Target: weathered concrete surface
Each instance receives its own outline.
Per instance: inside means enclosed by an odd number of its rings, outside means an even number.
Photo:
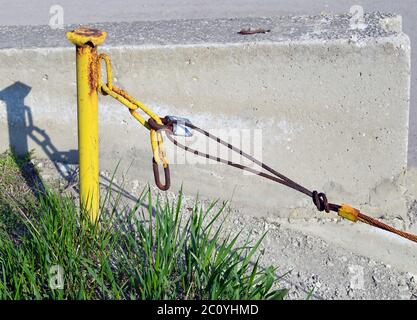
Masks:
[[[61,4],[64,10],[64,20],[66,24],[113,22],[117,24],[121,22],[173,20],[178,19],[234,18],[243,17],[268,17],[294,15],[316,15],[324,13],[333,14],[348,13],[353,5],[359,5],[363,7],[364,12],[382,11],[400,14],[403,19],[403,31],[410,37],[411,47],[411,80],[408,155],[408,167],[417,167],[417,23],[417,1],[411,0],[392,1],[388,0],[365,0],[349,3],[344,0],[261,0],[210,0],[178,0],[174,1],[158,0],[149,1],[145,0],[114,0],[103,6],[101,0],[91,0],[87,2],[83,0],[72,0]],[[48,15],[51,7],[56,4],[56,0],[40,0],[30,3],[26,0],[0,0],[2,7],[0,14],[0,25],[46,25],[53,14]]]
[[[210,20],[120,24],[119,29],[110,30],[108,45],[102,48],[112,56],[116,83],[153,107],[160,115],[175,114],[189,117],[196,124],[208,129],[229,128],[262,129],[262,157],[267,163],[310,188],[325,191],[333,202],[349,202],[377,216],[406,216],[402,175],[406,167],[407,154],[410,54],[408,37],[402,32],[399,16],[372,14],[366,16],[367,27],[363,30],[350,30],[349,16],[285,17],[281,18]],[[21,32],[10,32],[11,26],[1,32],[0,71],[4,76],[0,81],[0,148],[5,149],[11,141],[24,142],[28,138],[28,148],[34,148],[40,157],[46,149],[54,159],[68,155],[74,161],[74,154],[67,151],[76,149],[75,68],[74,50],[66,43],[62,32],[44,33],[41,28],[22,28]],[[232,198],[254,214],[259,214],[260,209],[267,214],[299,216],[311,215],[304,208],[311,208],[311,201],[295,192],[223,166],[200,164],[173,165],[173,187],[178,189],[183,181],[185,191],[194,192],[198,190],[203,196]],[[148,133],[137,125],[126,110],[106,97],[101,97],[100,142],[102,168],[113,169],[120,158],[127,165],[134,160],[130,173],[152,182]],[[27,135],[35,130],[35,136],[41,134],[38,129],[44,130],[57,151],[41,147]],[[270,34],[241,37],[235,33],[245,26],[271,28]],[[22,121],[22,109],[32,113],[33,127]],[[42,33],[46,39],[40,43],[30,42],[34,31]],[[124,30],[122,39],[115,37]],[[20,35],[10,39],[8,35]],[[62,45],[66,48],[50,48]]]

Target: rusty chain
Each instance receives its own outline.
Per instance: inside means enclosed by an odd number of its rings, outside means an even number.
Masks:
[[[136,111],[140,109],[149,116],[154,122],[162,125],[161,119],[149,108],[143,103],[132,97],[125,91],[113,85],[112,71],[110,57],[105,54],[100,54],[98,58],[98,88],[103,95],[109,95],[126,106],[133,117],[141,124],[150,131],[150,137],[152,152],[153,153],[152,166],[156,185],[162,190],[168,190],[170,187],[170,175],[168,159],[166,157],[161,133],[151,128],[146,120]],[[101,80],[101,61],[104,61],[107,75],[107,82],[103,83]],[[158,165],[160,164],[164,165],[163,166],[165,177],[165,183],[161,184]]]

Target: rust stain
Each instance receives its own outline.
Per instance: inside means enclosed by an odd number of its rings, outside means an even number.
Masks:
[[[103,35],[103,33],[101,30],[97,29],[88,28],[84,27],[80,27],[80,28],[73,30],[73,31],[76,35],[88,37],[99,37]]]
[[[125,91],[119,88],[115,87],[113,87],[113,91],[117,92],[116,93],[129,100],[131,100],[131,98],[129,94]]]
[[[84,27],[80,27],[80,28],[74,30],[70,32],[67,32],[66,35],[69,41],[76,45],[82,46],[85,45],[95,46],[99,45],[104,42],[104,41],[106,37],[107,33],[98,29],[92,29]]]
[[[88,75],[89,95],[90,95],[95,91],[97,90],[98,84],[98,70],[97,53],[97,49],[96,47],[86,46],[77,46],[76,53],[77,57],[88,55],[89,59],[88,64],[88,71],[87,69]]]
[[[91,52],[92,51],[90,56],[89,67],[89,86],[90,90],[89,93],[90,95],[97,90],[98,82],[98,68],[97,53],[97,49],[98,48],[95,47],[91,48]]]
[[[243,35],[248,35],[260,33],[267,33],[271,31],[270,29],[258,28],[243,28],[237,33]]]

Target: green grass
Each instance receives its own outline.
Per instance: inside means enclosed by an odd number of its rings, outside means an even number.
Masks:
[[[183,197],[181,193],[172,202],[154,195],[146,188],[133,208],[126,212],[116,204],[108,206],[109,193],[105,196],[100,226],[91,225],[75,204],[74,199],[50,190],[43,191],[35,200],[26,202],[8,191],[0,200],[0,299],[283,299],[287,291],[278,287],[276,269],[272,267],[261,269],[258,263],[258,249],[263,237],[253,244],[248,239],[238,246],[239,234],[228,234],[224,229],[221,215],[225,206],[219,207],[214,201],[206,210],[197,201],[189,214],[184,214]],[[56,264],[64,269],[64,289],[50,289],[51,268]]]

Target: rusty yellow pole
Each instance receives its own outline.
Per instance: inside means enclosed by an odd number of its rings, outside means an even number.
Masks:
[[[99,160],[98,137],[98,62],[97,46],[103,43],[106,37],[106,33],[99,30],[81,27],[66,34],[69,41],[76,45],[76,66],[77,88],[78,141],[79,159],[79,172],[80,202],[81,208],[87,211],[93,223],[97,222],[99,215]]]

